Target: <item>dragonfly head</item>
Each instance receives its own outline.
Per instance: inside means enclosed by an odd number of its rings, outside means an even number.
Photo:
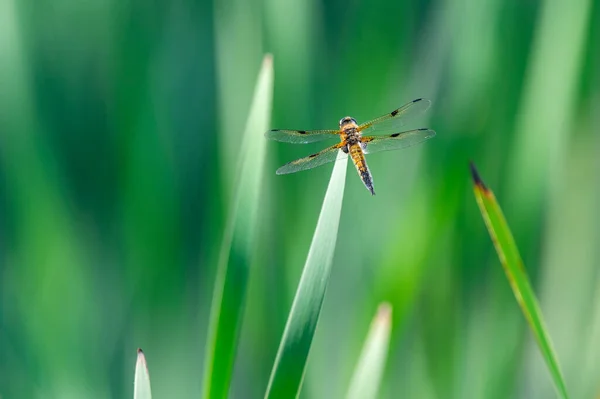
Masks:
[[[356,127],[357,124],[355,119],[348,116],[341,119],[340,119],[339,123],[340,129],[343,129],[345,127]]]

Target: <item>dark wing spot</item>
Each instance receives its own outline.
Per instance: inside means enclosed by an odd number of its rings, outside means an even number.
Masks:
[[[397,137],[402,133],[395,133],[390,136],[392,137]]]
[[[313,154],[309,155],[309,158],[313,158],[317,156],[319,154],[317,153],[315,154]]]
[[[419,102],[423,100],[424,99],[421,98],[413,100],[413,103]]]
[[[391,112],[391,116],[393,117],[397,115],[399,111],[397,108],[396,110],[395,110]]]
[[[426,131],[430,129],[426,128],[419,128],[418,130],[422,131]]]
[[[298,133],[303,135],[307,133],[308,132],[300,130],[299,132],[298,130]]]

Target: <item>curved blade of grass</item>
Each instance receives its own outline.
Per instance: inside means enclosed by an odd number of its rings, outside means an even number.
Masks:
[[[310,248],[300,281],[284,331],[270,378],[266,393],[264,398],[296,398],[303,382],[306,363],[322,306],[325,293],[329,279],[333,256],[336,244],[346,176],[347,155],[340,151],[334,166]]]
[[[140,349],[138,349],[138,354],[136,364],[134,382],[134,399],[151,399],[151,392],[149,374],[145,357],[143,351]]]
[[[483,218],[515,296],[533,333],[548,367],[558,394],[562,398],[568,398],[566,387],[562,373],[548,333],[535,295],[529,281],[517,247],[508,225],[492,191],[487,188],[481,179],[473,163],[471,163],[471,171],[474,184],[474,193]]]
[[[266,143],[263,135],[268,129],[271,113],[273,82],[273,64],[271,55],[265,55],[259,74],[243,139],[236,191],[223,240],[214,289],[205,359],[203,395],[206,399],[227,398],[244,307],[250,261],[255,247],[256,230],[261,178],[264,164]]]
[[[382,303],[379,307],[377,313],[372,322],[371,327],[352,378],[350,387],[347,396],[348,399],[365,399],[376,398],[383,373],[388,351],[391,328],[392,312],[392,306],[388,303]]]

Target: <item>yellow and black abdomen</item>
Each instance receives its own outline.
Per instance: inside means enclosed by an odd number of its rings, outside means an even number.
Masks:
[[[373,195],[375,195],[374,191],[373,182],[372,176],[369,169],[361,147],[359,143],[349,145],[349,153],[360,177],[364,184],[371,193]]]

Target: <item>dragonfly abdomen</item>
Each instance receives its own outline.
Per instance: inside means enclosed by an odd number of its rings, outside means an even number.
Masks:
[[[373,182],[372,176],[369,169],[360,144],[354,144],[350,146],[349,153],[356,167],[358,173],[365,186],[370,191],[372,195],[375,195],[374,191]]]

